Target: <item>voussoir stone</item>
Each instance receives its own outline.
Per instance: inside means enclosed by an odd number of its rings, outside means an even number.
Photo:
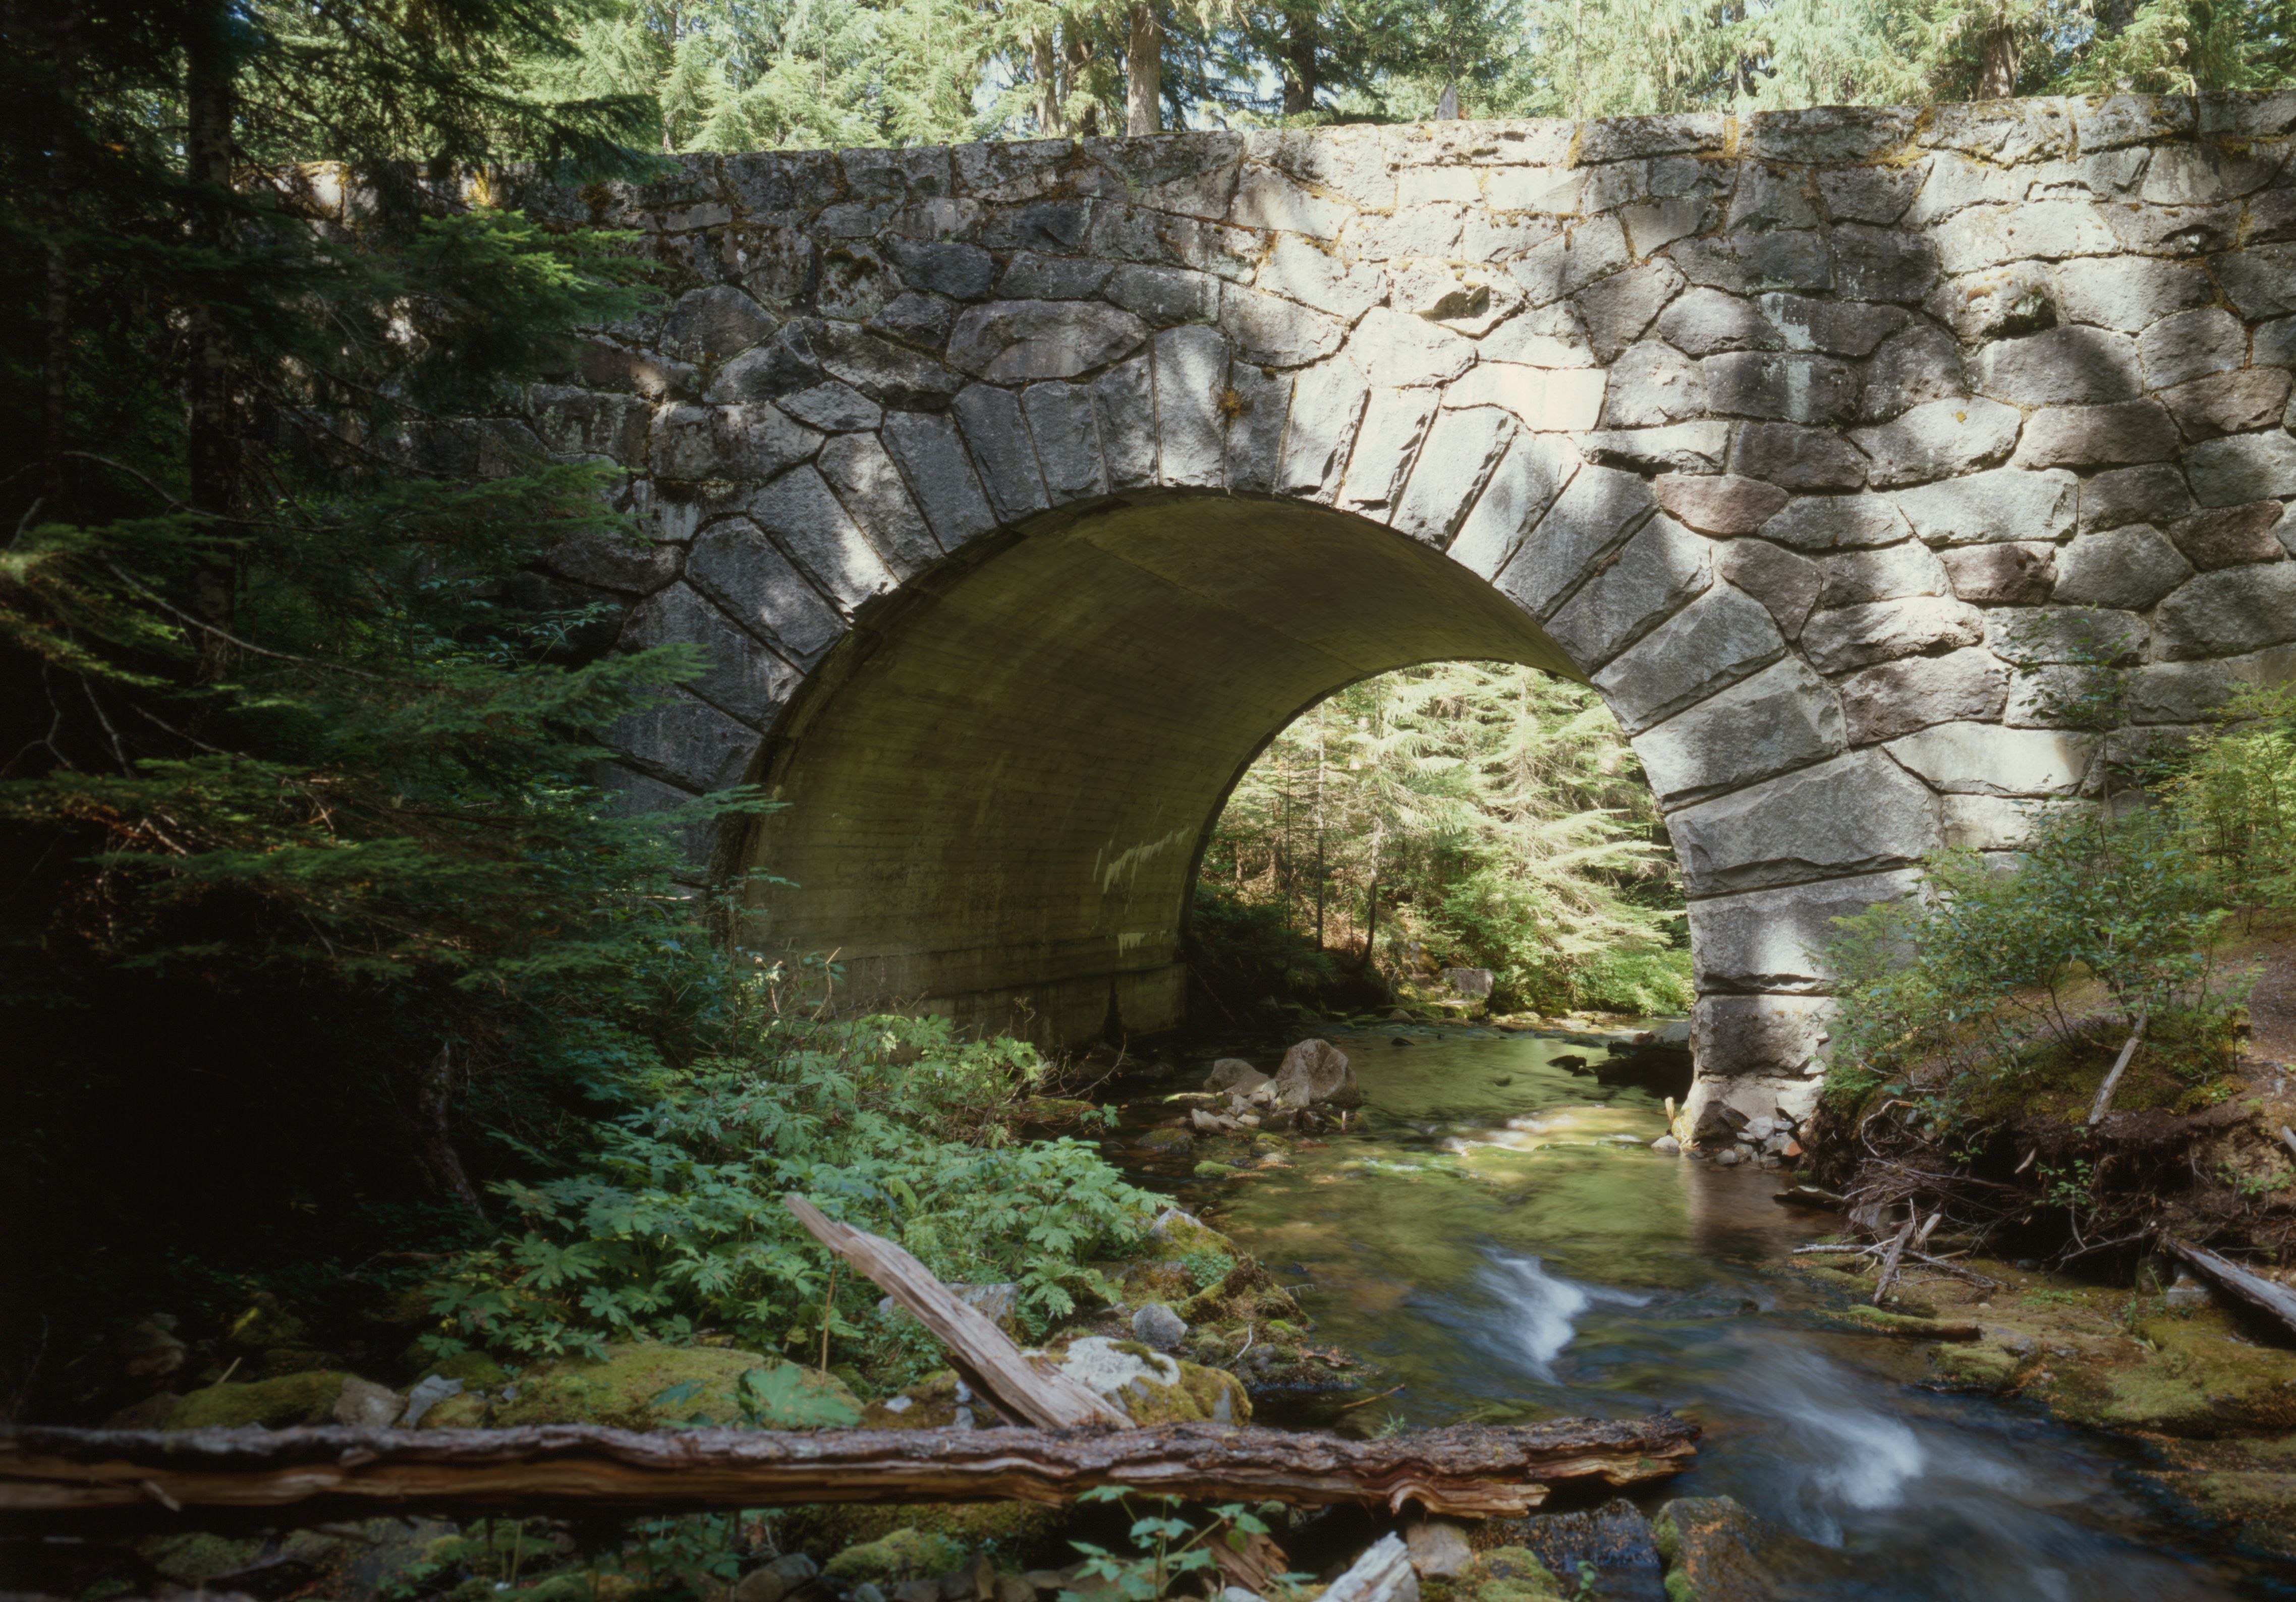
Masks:
[[[1912,655],[1948,650],[1981,642],[1987,637],[1981,614],[1960,601],[1937,597],[1912,597],[1866,603],[1814,614],[1802,628],[1799,644],[1817,670],[1831,675]]]
[[[1004,301],[971,307],[957,318],[948,341],[948,360],[962,370],[997,384],[1074,377],[1126,356],[1147,339],[1148,326],[1134,314],[1095,301]]]
[[[1785,639],[1797,639],[1824,586],[1824,571],[1815,561],[1759,538],[1731,541],[1725,548],[1718,569],[1718,576],[1760,602]]]
[[[1852,753],[1672,813],[1668,819],[1693,896],[1835,878],[1908,865],[1935,846],[1939,824],[1937,797],[1928,786],[1877,749]]]
[[[1803,662],[1788,657],[1681,712],[1634,739],[1634,746],[1662,806],[1672,808],[1702,796],[1733,789],[1823,760],[1845,749],[1842,715],[1835,692]]]
[[[1547,632],[1582,669],[1595,670],[1708,587],[1711,581],[1712,554],[1710,543],[1661,514],[1652,518],[1621,548],[1615,561],[1603,566],[1546,622]]]
[[[2284,552],[2276,532],[2284,514],[2280,502],[2268,500],[2201,512],[2169,523],[2168,533],[2177,547],[2195,568],[2205,571],[2281,560]]]
[[[1767,607],[1728,584],[1718,584],[1592,677],[1622,729],[1634,735],[1733,683],[1760,671],[1784,655],[1784,642]]]
[[[2006,665],[1987,650],[1972,647],[1939,655],[1906,658],[1852,674],[1837,682],[1849,742],[1858,747],[1890,740],[1937,723],[1968,720],[1988,721],[1999,717],[2007,700],[2009,674]]]
[[[1929,482],[2004,462],[2018,444],[2021,417],[2015,408],[1997,401],[1972,398],[1936,400],[1911,407],[1886,424],[1854,430],[1850,437],[1871,460],[1867,481],[1876,488]]]

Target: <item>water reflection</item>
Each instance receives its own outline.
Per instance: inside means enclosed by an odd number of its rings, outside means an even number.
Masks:
[[[1296,1149],[1286,1167],[1189,1195],[1217,1223],[1292,1281],[1325,1337],[1378,1361],[1407,1386],[1390,1404],[1409,1424],[1677,1409],[1709,1431],[1693,1471],[1643,1499],[1730,1493],[1800,1541],[1779,1557],[1792,1598],[2025,1602],[2055,1598],[2156,1602],[2276,1593],[2179,1549],[2180,1535],[2115,1486],[2116,1450],[1997,1403],[1918,1391],[1919,1353],[1797,1323],[1798,1288],[1775,1265],[1815,1225],[1772,1201],[1773,1175],[1690,1164],[1645,1149],[1664,1125],[1657,1099],[1636,1088],[1604,1086],[1551,1059],[1599,1054],[1560,1041],[1423,1031],[1407,1049],[1378,1035],[1339,1035],[1372,1101],[1355,1132]]]

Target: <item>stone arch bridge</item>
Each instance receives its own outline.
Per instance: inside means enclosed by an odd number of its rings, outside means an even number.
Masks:
[[[1178,1022],[1184,911],[1201,844],[1242,768],[1294,714],[1357,677],[1435,658],[1506,658],[1593,682],[1632,736],[1667,815],[1691,895],[1701,1101],[1800,1111],[1812,1100],[1828,982],[1805,949],[1833,916],[1904,891],[1913,861],[1944,842],[2011,848],[2035,805],[2068,805],[2098,753],[2056,710],[2085,658],[2136,664],[2123,746],[2177,737],[2242,682],[2296,667],[2296,446],[2289,404],[2296,344],[2296,94],[2257,97],[2023,101],[1952,108],[1419,126],[691,158],[659,182],[521,197],[564,223],[636,230],[683,286],[663,313],[600,332],[521,415],[464,425],[455,437],[475,462],[521,447],[615,462],[653,543],[643,552],[571,542],[535,584],[626,602],[625,642],[698,642],[710,666],[689,693],[615,730],[619,781],[638,806],[754,779],[793,805],[717,851],[797,882],[768,898],[773,938],[840,954],[858,991],[1060,1041]]]

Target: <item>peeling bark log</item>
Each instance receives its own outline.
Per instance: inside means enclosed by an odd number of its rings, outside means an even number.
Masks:
[[[28,1428],[0,1434],[0,1527],[53,1534],[86,1530],[281,1527],[425,1511],[457,1517],[525,1514],[638,1515],[827,1502],[1068,1501],[1087,1489],[1110,1484],[1210,1501],[1275,1500],[1297,1505],[1347,1504],[1468,1516],[1515,1516],[1542,1503],[1553,1484],[1576,1481],[1622,1486],[1683,1472],[1693,1454],[1696,1426],[1663,1412],[1636,1420],[1561,1420],[1524,1426],[1461,1426],[1366,1442],[1261,1428],[1183,1423],[1144,1430],[1055,1433],[1025,1429],[778,1432],[720,1429],[644,1433],[568,1425],[508,1430],[367,1431],[340,1428],[171,1432]]]
[[[881,1287],[926,1326],[951,1352],[955,1369],[975,1389],[1029,1424],[1049,1429],[1128,1426],[1132,1420],[1118,1407],[1055,1368],[1035,1366],[993,1321],[952,1292],[906,1250],[886,1239],[830,1219],[804,1197],[791,1193],[783,1203],[809,1233]]]
[[[2162,1242],[2173,1255],[2201,1271],[2225,1290],[2275,1318],[2292,1332],[2296,1332],[2296,1293],[2238,1266],[2216,1253],[2165,1236]]]
[[[1419,1591],[1416,1572],[1412,1568],[1405,1541],[1390,1533],[1366,1550],[1324,1593],[1324,1602],[1418,1602]]]

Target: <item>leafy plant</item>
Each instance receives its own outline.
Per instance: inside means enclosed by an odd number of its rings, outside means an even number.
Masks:
[[[1086,1491],[1078,1499],[1085,1503],[1116,1504],[1130,1511],[1134,1496],[1155,1510],[1136,1516],[1128,1534],[1136,1552],[1124,1556],[1081,1541],[1070,1543],[1086,1557],[1078,1568],[1079,1576],[1102,1581],[1128,1602],[1152,1602],[1170,1593],[1177,1583],[1192,1575],[1212,1575],[1218,1566],[1209,1543],[1218,1539],[1241,1552],[1253,1535],[1265,1535],[1269,1526],[1242,1503],[1224,1504],[1209,1508],[1210,1521],[1199,1527],[1179,1514],[1183,1500],[1176,1496],[1131,1492],[1111,1485]],[[1086,1593],[1063,1589],[1060,1602],[1089,1602]]]

